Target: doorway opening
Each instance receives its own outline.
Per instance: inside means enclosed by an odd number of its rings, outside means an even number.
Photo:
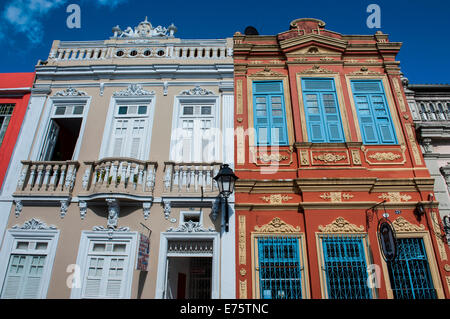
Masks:
[[[212,277],[212,257],[167,257],[167,275],[166,298],[169,299],[211,299]]]

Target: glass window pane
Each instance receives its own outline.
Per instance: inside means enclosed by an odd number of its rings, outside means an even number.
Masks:
[[[38,242],[36,245],[36,250],[43,250],[47,249],[48,243],[46,242]]]
[[[201,109],[201,114],[204,115],[211,115],[212,108],[210,107],[212,106],[202,106]]]
[[[128,107],[126,106],[120,106],[118,112],[119,115],[126,115],[127,113],[127,111]]]
[[[141,115],[145,115],[147,112],[147,106],[139,106],[138,110],[138,114]]]
[[[58,107],[57,107],[55,111],[55,115],[64,115],[66,110],[66,107],[60,106]]]
[[[116,252],[125,252],[126,246],[126,244],[114,244],[114,246],[113,251]]]
[[[22,249],[24,250],[28,249],[29,242],[17,242],[16,249]]]
[[[75,115],[79,115],[83,114],[84,107],[82,105],[78,105],[74,107],[73,114]]]
[[[192,106],[185,106],[183,109],[183,115],[193,115],[194,111],[194,107]]]
[[[93,251],[96,252],[104,252],[106,247],[106,244],[99,243],[95,243],[93,246]]]

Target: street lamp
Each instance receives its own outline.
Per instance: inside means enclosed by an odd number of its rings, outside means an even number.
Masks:
[[[232,194],[234,190],[235,182],[238,178],[234,173],[232,169],[230,168],[228,164],[223,164],[220,169],[217,175],[213,178],[217,183],[219,190],[220,195],[225,199],[225,232],[228,232],[229,228],[229,223],[228,218],[229,220],[228,203],[228,197]]]

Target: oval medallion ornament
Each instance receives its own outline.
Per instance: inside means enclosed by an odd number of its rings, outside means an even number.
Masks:
[[[392,261],[396,258],[397,252],[397,244],[395,232],[390,222],[386,219],[381,219],[378,224],[378,237],[383,257],[387,263],[388,262]]]

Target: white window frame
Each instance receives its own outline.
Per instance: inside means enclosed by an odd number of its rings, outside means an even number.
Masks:
[[[137,258],[138,236],[138,232],[113,232],[111,237],[109,232],[105,231],[83,231],[81,237],[76,264],[80,266],[80,286],[72,288],[70,299],[84,299],[83,294],[85,279],[88,273],[88,262],[91,243],[95,242],[104,243],[104,242],[111,243],[127,243],[128,261],[124,266],[124,272],[122,292],[120,299],[131,299],[131,291],[133,279],[133,273],[136,267]],[[100,297],[94,298],[99,300]]]
[[[102,143],[99,154],[99,159],[111,157],[112,151],[111,147],[114,129],[115,120],[119,118],[127,118],[131,119],[140,118],[147,120],[146,131],[143,137],[143,143],[142,141],[143,148],[140,155],[137,159],[144,161],[149,159],[150,155],[152,130],[153,126],[155,107],[155,94],[143,97],[112,97],[111,99],[102,140]],[[143,106],[147,106],[147,111],[146,115],[119,115],[118,112],[120,106],[131,106],[129,105]]]
[[[86,123],[91,101],[91,97],[51,97],[45,107],[40,127],[38,133],[38,138],[37,142],[34,146],[31,158],[36,161],[40,161],[44,154],[45,146],[48,132],[51,126],[52,119],[63,118],[82,118],[79,136],[73,153],[72,160],[77,160],[78,158],[85,130]],[[54,115],[58,106],[72,106],[74,105],[83,105],[83,113],[80,115]]]
[[[36,230],[10,229],[6,232],[3,247],[0,253],[0,297],[3,292],[3,288],[7,274],[11,254],[36,255],[45,255],[46,258],[39,291],[38,295],[38,299],[44,299],[46,298],[50,282],[58,242],[60,231],[56,229]],[[15,248],[17,243],[22,241],[37,242],[48,242],[47,249],[39,253],[36,250],[32,251],[26,251]]]
[[[221,116],[221,109],[219,96],[174,96],[174,106],[172,122],[172,127],[170,153],[170,161],[181,162],[184,160],[177,156],[178,151],[181,146],[179,139],[182,138],[182,123],[183,119],[190,119],[194,120],[194,133],[193,131],[194,140],[196,136],[201,136],[200,131],[201,129],[199,125],[202,118],[202,116],[198,117],[195,115],[183,115],[183,110],[184,106],[211,106],[211,116],[207,116],[212,120],[211,130],[214,135],[214,156],[209,162],[220,162],[222,145],[221,124],[220,120]],[[201,142],[192,142],[198,147],[193,150],[194,157],[188,162],[203,162],[202,158],[195,158],[196,154],[202,154],[203,149],[197,152],[199,146],[201,149]],[[195,123],[198,120],[198,124]]]

